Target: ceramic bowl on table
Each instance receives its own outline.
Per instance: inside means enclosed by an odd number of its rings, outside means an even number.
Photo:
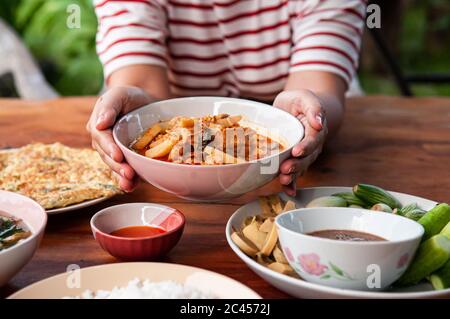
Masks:
[[[217,201],[239,196],[245,193],[256,189],[269,182],[277,176],[279,164],[289,157],[293,146],[303,138],[304,130],[298,119],[281,109],[257,102],[239,99],[216,97],[188,97],[161,101],[143,107],[129,113],[120,119],[116,124],[113,130],[113,136],[131,167],[146,181],[163,190],[185,199],[203,201]],[[176,116],[198,117],[221,114],[226,113],[234,115],[242,115],[244,119],[265,129],[270,136],[278,136],[282,141],[285,147],[281,152],[262,159],[237,164],[217,165],[192,165],[180,164],[148,158],[137,153],[129,148],[130,144],[145,130],[152,125],[160,121],[168,120]]]
[[[163,205],[148,203],[128,203],[109,207],[100,211],[93,216],[90,223],[93,234],[95,238],[102,248],[111,255],[123,260],[138,261],[152,260],[166,254],[177,244],[181,237],[184,229],[185,222],[185,218],[183,214],[177,210]],[[155,235],[138,237],[123,237],[110,234],[119,229],[134,226],[149,226],[161,229],[163,232]]]
[[[450,298],[450,289],[438,290],[434,290],[433,286],[427,281],[422,282],[408,287],[402,287],[392,286],[383,291],[376,290],[372,291],[345,289],[327,286],[307,281],[276,272],[263,265],[259,264],[256,260],[248,256],[232,241],[231,236],[233,228],[239,229],[244,221],[249,217],[257,215],[260,210],[260,205],[258,199],[239,208],[230,218],[226,227],[226,235],[227,241],[233,251],[247,266],[264,280],[280,290],[292,296],[302,298],[346,298],[359,299],[363,298],[394,299]],[[319,197],[332,195],[338,193],[353,191],[351,187],[312,187],[299,189],[295,197],[289,197],[283,193],[277,193],[284,201],[293,200],[298,208],[304,208],[311,201]],[[438,204],[436,201],[408,194],[390,191],[390,193],[401,202],[403,206],[410,204],[415,203],[424,210],[429,210]]]
[[[0,215],[21,220],[25,228],[31,232],[31,236],[22,240],[10,247],[0,251],[0,286],[5,284],[28,263],[36,251],[43,236],[47,220],[47,215],[42,207],[30,198],[14,193],[0,190]]]
[[[238,281],[217,273],[199,268],[177,264],[149,262],[134,262],[130,263],[117,263],[94,266],[80,269],[79,275],[82,279],[79,285],[72,286],[67,284],[73,274],[69,271],[40,281],[28,286],[8,297],[10,299],[58,299],[66,297],[71,297],[80,296],[87,290],[94,292],[101,290],[110,290],[121,287],[126,287],[130,280],[137,279],[144,280],[148,280],[154,283],[169,281],[199,290],[203,293],[222,299],[262,299],[258,294]],[[133,297],[139,299],[143,298],[142,294],[136,292]]]
[[[383,290],[400,278],[409,265],[418,247],[424,232],[423,227],[415,221],[393,214],[354,208],[308,208],[295,210],[279,215],[275,220],[278,230],[281,247],[291,266],[301,277],[308,281],[328,286],[346,289],[363,290]],[[385,240],[375,241],[353,241],[329,239],[310,235],[310,233],[324,230],[342,230],[362,232],[380,237]]]

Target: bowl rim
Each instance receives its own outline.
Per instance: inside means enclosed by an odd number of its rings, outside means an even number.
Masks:
[[[116,122],[112,130],[113,138],[115,142],[123,151],[130,152],[135,155],[155,163],[158,163],[162,165],[173,165],[177,167],[189,167],[189,169],[216,169],[219,167],[228,167],[226,168],[236,167],[258,163],[263,163],[268,162],[274,158],[281,157],[281,155],[291,151],[294,146],[302,141],[305,135],[305,129],[302,123],[293,115],[283,109],[274,107],[268,104],[256,101],[245,99],[227,97],[207,96],[196,96],[194,97],[183,97],[160,100],[144,105],[136,109],[121,116]],[[275,109],[278,111],[283,112],[290,117],[294,118],[299,123],[298,127],[300,131],[300,138],[295,141],[291,146],[286,148],[280,152],[258,159],[241,163],[237,163],[221,165],[190,165],[179,163],[170,162],[158,160],[144,156],[138,153],[133,151],[119,140],[117,136],[117,132],[119,123],[124,120],[127,116],[137,114],[142,109],[151,107],[155,105],[181,100],[212,99],[210,98],[235,101],[239,103],[245,102],[260,105],[263,107],[270,107]]]
[[[181,269],[187,272],[191,275],[197,272],[204,273],[215,277],[223,279],[230,283],[247,291],[249,295],[253,295],[255,299],[263,299],[256,291],[240,281],[232,277],[215,270],[211,270],[202,266],[198,266],[181,263],[177,263],[169,261],[118,261],[120,262],[107,263],[88,266],[80,268],[81,273],[88,271],[96,271],[97,269],[110,268],[117,268],[120,273],[124,269],[128,269],[126,272],[131,273],[128,266],[140,268],[148,266],[156,268],[165,266],[177,269]],[[62,272],[39,280],[32,283],[25,287],[21,288],[4,298],[7,299],[19,299],[18,295],[29,292],[30,290],[34,290],[38,287],[53,281],[59,281],[60,277],[65,280],[67,276],[67,272]],[[157,282],[170,280],[170,278],[166,279],[164,278],[160,280],[150,280],[153,282]],[[186,282],[175,280],[180,283],[184,284]],[[186,276],[181,278],[184,280],[190,276]],[[119,286],[118,284],[114,284],[115,286]],[[102,289],[94,289],[97,291]],[[131,276],[131,279],[136,277]],[[141,280],[146,279],[141,277]]]
[[[24,195],[18,193],[2,190],[0,190],[0,196],[3,194],[15,196],[21,199],[32,203],[36,208],[38,212],[39,210],[43,218],[41,223],[36,231],[31,231],[31,236],[20,241],[16,244],[8,248],[4,249],[0,252],[0,257],[5,254],[7,254],[33,240],[37,238],[45,229],[48,220],[48,216],[44,208],[38,203],[34,200]],[[28,228],[29,227],[28,222],[22,219]],[[6,212],[10,215],[16,217],[14,213]]]
[[[275,223],[279,231],[285,231],[302,239],[306,239],[324,243],[332,243],[341,246],[357,246],[361,247],[363,245],[372,246],[393,245],[400,244],[416,240],[422,238],[424,233],[424,229],[423,226],[416,222],[405,217],[396,215],[391,213],[377,211],[377,213],[366,209],[343,207],[315,207],[313,208],[300,208],[282,213],[275,218]],[[412,228],[417,226],[418,234],[405,239],[396,240],[374,241],[344,241],[325,238],[310,235],[294,231],[280,224],[280,220],[285,216],[293,214],[300,214],[305,211],[313,211],[316,210],[321,210],[330,211],[327,213],[332,213],[337,210],[341,212],[348,211],[355,213],[357,212],[365,215],[369,214],[380,215],[386,215],[405,223],[410,224]]]
[[[164,205],[154,203],[140,202],[134,202],[130,203],[127,203],[109,206],[99,211],[92,216],[90,222],[91,229],[93,232],[95,231],[106,237],[110,239],[117,240],[134,241],[151,240],[159,238],[164,237],[177,232],[185,226],[186,219],[183,213],[177,209]],[[181,223],[173,229],[169,231],[155,235],[151,236],[137,237],[127,237],[115,236],[107,233],[101,230],[94,224],[96,219],[101,215],[113,208],[123,207],[136,204],[150,206],[156,206],[161,208],[165,208],[174,209],[173,213],[175,213],[181,217]]]

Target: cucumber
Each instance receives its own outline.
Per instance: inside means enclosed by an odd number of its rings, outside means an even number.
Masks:
[[[450,288],[450,260],[449,260],[436,272],[431,275],[429,279],[435,290],[440,290]]]
[[[308,208],[317,207],[347,207],[347,202],[343,199],[341,197],[333,196],[322,196],[324,197],[319,197],[315,199],[308,203],[306,207]]]
[[[397,208],[401,208],[402,206],[400,202],[396,198],[386,191],[379,187],[371,185],[365,184],[358,184],[353,187],[353,191],[354,195],[370,206],[372,206],[379,203],[383,203],[387,205],[392,209]]]
[[[441,230],[440,234],[445,235],[446,237],[450,239],[450,222]]]
[[[401,215],[407,218],[417,221],[423,216],[426,214],[426,211],[420,208],[417,204],[418,203],[413,203],[407,205],[402,208],[397,210],[397,214]]]
[[[400,279],[397,282],[398,285],[405,286],[416,284],[443,266],[450,258],[450,239],[443,235],[438,234],[425,241],[420,245],[415,257],[411,264]]]
[[[405,217],[415,221],[417,221],[425,215],[426,211],[425,211],[418,209],[420,210],[413,210],[408,212],[403,216]]]
[[[343,192],[339,193],[336,193],[331,196],[334,196],[339,197],[347,201],[348,206],[355,205],[362,207],[367,207],[367,204],[366,204],[360,199],[353,194],[353,192]]]
[[[450,205],[442,203],[433,208],[429,211],[421,218],[417,221],[424,227],[425,231],[423,241],[439,233],[450,221]]]

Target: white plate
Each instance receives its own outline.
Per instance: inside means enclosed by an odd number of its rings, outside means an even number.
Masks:
[[[78,274],[80,279],[80,287],[76,288],[70,288],[68,283],[75,282],[74,278],[75,273],[63,273],[38,282],[27,287],[15,293],[7,298],[14,299],[58,299],[69,296],[78,296],[88,289],[92,291],[103,290],[111,290],[114,286],[122,287],[127,285],[130,280],[137,278],[142,280],[147,279],[153,282],[168,281],[174,281],[197,289],[205,293],[214,295],[222,299],[262,299],[259,295],[249,288],[242,284],[230,278],[217,273],[194,267],[167,263],[143,262],[137,262],[133,263],[118,263],[82,268]]]
[[[312,283],[275,272],[259,264],[251,258],[246,255],[235,245],[231,239],[232,227],[239,228],[246,217],[256,215],[260,210],[258,201],[254,201],[241,207],[232,215],[227,224],[226,229],[226,235],[228,243],[234,252],[256,273],[266,281],[282,291],[290,295],[301,298],[410,298],[450,298],[450,289],[435,291],[429,283],[424,283],[406,288],[398,289],[394,289],[382,292],[373,292],[350,290],[335,288]],[[296,202],[299,208],[303,207],[313,199],[322,196],[331,195],[338,192],[352,191],[350,187],[316,187],[298,189],[296,198],[290,198]],[[391,192],[403,205],[416,202],[421,208],[428,210],[435,206],[437,203],[433,201],[418,197],[401,193]],[[278,194],[285,200],[289,199],[285,194]]]
[[[75,204],[64,207],[46,210],[47,214],[50,215],[54,215],[71,211],[80,209],[94,205],[104,201],[112,197],[102,197],[96,199],[90,200]]]
[[[112,197],[100,197],[102,198],[98,198],[71,205],[64,207],[51,209],[47,209],[46,211],[48,215],[54,215],[71,211],[80,209],[94,205],[104,201]],[[8,153],[13,152],[18,149],[16,148],[12,148],[8,149],[2,149],[1,148],[0,153]]]

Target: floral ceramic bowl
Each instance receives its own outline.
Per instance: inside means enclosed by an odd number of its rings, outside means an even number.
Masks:
[[[281,215],[276,218],[280,242],[284,253],[290,264],[301,277],[308,281],[328,286],[347,289],[362,290],[383,290],[393,283],[402,275],[409,265],[421,240],[424,231],[422,226],[414,221],[397,215],[354,208],[307,208],[290,211]],[[367,233],[386,239],[385,241],[345,241],[312,236],[307,234],[322,230],[347,230]]]

